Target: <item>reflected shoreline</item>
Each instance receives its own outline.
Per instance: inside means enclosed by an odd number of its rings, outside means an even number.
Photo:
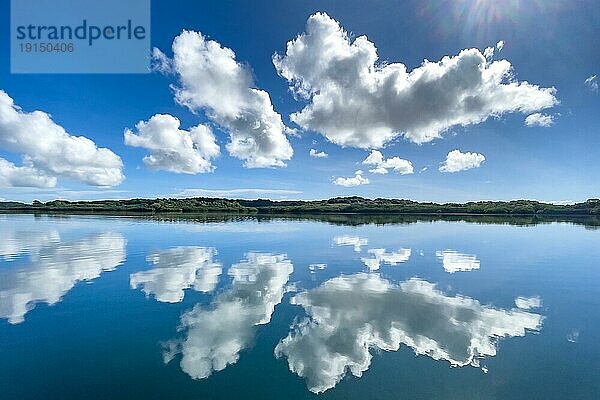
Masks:
[[[462,222],[476,224],[527,226],[556,223],[566,223],[574,225],[581,225],[590,230],[600,229],[600,217],[561,215],[553,216],[549,215],[513,214],[509,215],[493,214],[447,213],[364,214],[354,213],[304,213],[300,214],[268,213],[241,214],[237,213],[182,213],[120,212],[116,211],[100,212],[87,212],[59,211],[45,212],[0,210],[0,215],[33,215],[37,217],[52,217],[63,218],[87,216],[127,218],[169,222],[177,222],[184,221],[202,223],[255,221],[253,222],[267,222],[280,220],[289,221],[312,221],[328,223],[334,225],[354,226],[369,225],[407,225],[422,222]]]

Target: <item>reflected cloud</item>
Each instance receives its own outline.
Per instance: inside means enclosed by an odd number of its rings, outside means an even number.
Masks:
[[[130,285],[133,290],[139,287],[146,295],[154,295],[157,301],[172,303],[181,302],[184,297],[184,290],[189,288],[201,292],[210,292],[214,290],[222,271],[222,264],[212,261],[217,252],[215,248],[195,247],[177,247],[163,251],[151,253],[147,258],[148,262],[156,266],[152,270],[136,272],[130,275]]]
[[[10,324],[22,323],[27,312],[34,308],[36,302],[43,302],[52,305],[60,301],[63,295],[73,288],[78,281],[89,281],[98,277],[103,272],[113,270],[125,260],[126,256],[125,247],[127,242],[121,234],[107,232],[78,240],[62,242],[46,247],[38,246],[29,254],[30,264],[24,267],[14,267],[0,270],[0,318],[6,318]],[[52,244],[58,238],[53,231],[49,231],[46,236],[42,235],[35,237],[44,241],[48,238]],[[16,236],[24,243],[29,242],[29,233],[20,233]],[[23,244],[22,249],[27,248]]]
[[[443,267],[446,272],[451,273],[469,271],[476,270],[480,268],[480,262],[475,255],[464,254],[453,250],[446,250],[442,251],[436,251],[436,257],[442,261]]]
[[[6,228],[0,228],[0,233],[2,238],[0,241],[0,256],[6,261],[12,261],[17,255],[28,253],[30,254],[39,252],[40,249],[47,246],[54,245],[60,242],[60,236],[58,231],[54,229],[40,230],[20,230],[12,228],[7,229]]]
[[[371,258],[360,258],[363,262],[370,271],[374,271],[379,270],[381,263],[394,266],[400,263],[404,263],[408,261],[411,255],[411,249],[406,249],[402,248],[395,252],[386,252],[386,249],[380,248],[375,249],[369,249],[368,253],[374,256]]]
[[[566,337],[567,341],[571,343],[577,343],[579,339],[579,330],[574,330],[570,332],[569,332]]]
[[[343,235],[334,237],[333,242],[338,246],[353,246],[355,252],[360,252],[362,246],[368,245],[368,239],[359,237],[357,236]]]
[[[526,310],[528,310],[541,307],[542,303],[541,298],[537,296],[526,298],[528,297],[522,297],[520,296],[515,299],[515,304],[518,308]]]
[[[355,275],[338,277],[325,282],[318,288],[297,294],[291,301],[305,309],[307,317],[292,324],[290,334],[279,342],[275,349],[276,357],[286,357],[291,371],[306,379],[308,390],[318,394],[334,387],[349,372],[358,378],[369,368],[372,356],[371,350],[397,351],[401,344],[408,346],[418,355],[426,355],[435,360],[444,360],[456,367],[469,365],[478,366],[481,358],[496,355],[496,343],[499,338],[506,337],[524,336],[527,332],[541,329],[542,319],[540,315],[517,309],[505,310],[483,305],[474,299],[462,296],[448,296],[436,288],[434,284],[414,278],[396,285],[376,275],[361,273]]]
[[[324,270],[327,268],[327,264],[325,263],[312,263],[314,264],[309,264],[309,272],[312,274],[319,270]]]
[[[176,355],[181,354],[180,366],[184,372],[195,379],[208,378],[212,373],[222,370],[238,361],[240,352],[250,346],[255,334],[255,326],[269,323],[275,306],[281,302],[290,275],[293,271],[293,265],[283,254],[277,255],[266,253],[248,253],[242,262],[232,265],[227,274],[233,279],[231,290],[217,296],[210,309],[204,310],[198,305],[183,314],[179,330],[185,332],[185,337],[167,343],[163,355],[165,363],[170,362]]]

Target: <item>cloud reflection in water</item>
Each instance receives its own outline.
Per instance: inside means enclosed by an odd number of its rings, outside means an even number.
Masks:
[[[18,230],[4,227],[0,233],[2,238],[0,241],[0,256],[6,261],[11,261],[20,254],[36,254],[44,247],[58,244],[60,241],[60,236],[58,231],[54,229],[30,230]]]
[[[195,379],[202,379],[237,362],[239,358],[239,353],[250,345],[255,333],[255,326],[269,323],[276,305],[281,302],[289,276],[293,271],[293,265],[283,254],[277,255],[266,253],[248,253],[243,261],[232,266],[227,273],[234,278],[230,290],[218,295],[210,309],[202,309],[199,304],[182,315],[179,330],[185,331],[185,337],[167,342],[163,355],[165,363],[170,362],[176,355],[181,354],[180,366],[184,372]]]
[[[200,292],[210,292],[214,290],[222,271],[222,264],[212,261],[217,252],[214,248],[196,247],[177,247],[163,251],[151,253],[146,260],[155,265],[154,269],[134,273],[130,275],[130,285],[133,290],[139,287],[145,294],[154,295],[157,301],[173,303],[182,301],[184,297],[184,290],[191,288]]]
[[[362,246],[368,245],[368,239],[356,236],[346,235],[342,235],[334,237],[333,242],[338,246],[352,246],[355,252],[360,252]]]
[[[464,254],[453,250],[445,250],[443,251],[436,251],[436,257],[442,261],[443,267],[446,272],[451,273],[476,270],[480,268],[480,262],[475,255]]]
[[[87,237],[83,239],[61,242],[58,233],[50,229],[45,233],[29,235],[27,231],[14,231],[12,237],[14,243],[5,254],[15,255],[22,252],[29,252],[30,263],[24,267],[18,266],[0,270],[0,318],[6,318],[10,324],[22,323],[27,312],[34,308],[36,302],[43,302],[52,305],[60,301],[63,295],[73,288],[77,282],[95,279],[103,272],[113,270],[125,260],[126,256],[125,248],[126,240],[121,234],[108,232]]]
[[[413,278],[396,285],[376,275],[363,273],[349,276],[341,276],[327,281],[317,288],[297,294],[291,302],[303,307],[308,316],[300,321],[294,322],[289,335],[280,341],[275,350],[276,357],[286,357],[291,371],[304,378],[310,391],[320,393],[334,387],[348,371],[358,378],[369,368],[372,356],[371,349],[395,351],[403,344],[413,349],[416,354],[428,356],[436,360],[444,360],[457,367],[469,365],[478,366],[480,358],[496,355],[496,340],[502,337],[524,336],[527,331],[541,330],[542,319],[540,315],[517,309],[505,310],[483,305],[474,299],[462,296],[447,296],[431,283]]]
[[[386,249],[380,248],[373,249],[369,249],[367,252],[373,256],[368,258],[367,257],[361,258],[366,267],[371,271],[375,271],[379,270],[381,263],[382,263],[394,266],[400,263],[405,263],[410,259],[411,253],[411,249],[402,248],[397,251],[393,252],[387,252]]]

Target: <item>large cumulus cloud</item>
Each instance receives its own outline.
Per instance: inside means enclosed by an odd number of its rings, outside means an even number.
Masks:
[[[55,187],[58,177],[68,178],[96,186],[116,186],[124,180],[121,158],[107,148],[100,148],[91,140],[82,136],[74,136],[65,131],[63,127],[55,123],[48,114],[42,111],[24,112],[5,91],[0,90],[0,149],[19,154],[23,160],[23,167],[18,167],[4,159],[0,159],[0,185],[8,186]]]
[[[226,147],[231,155],[244,161],[244,165],[249,168],[272,167],[281,167],[293,156],[293,150],[285,134],[291,131],[283,124],[281,116],[274,110],[268,92],[256,88],[249,68],[237,61],[233,50],[222,46],[214,40],[207,40],[200,32],[184,31],[172,43],[173,58],[169,59],[157,49],[154,50],[154,57],[161,72],[173,72],[179,79],[179,84],[174,86],[176,101],[194,111],[204,110],[209,118],[229,132],[230,140]]]
[[[220,154],[220,149],[210,128],[201,124],[191,128],[187,131],[180,129],[180,120],[168,114],[156,114],[147,121],[141,121],[136,124],[136,132],[126,129],[124,133],[125,145],[149,149],[151,154],[144,157],[143,162],[149,168],[155,170],[164,170],[177,173],[195,174],[211,172],[215,169],[211,161]]]
[[[512,112],[530,113],[556,105],[555,88],[543,88],[525,81],[520,82],[513,79],[511,63],[506,60],[491,61],[494,49],[490,48],[484,54],[476,49],[464,49],[457,55],[444,57],[438,62],[425,61],[418,67],[409,72],[404,64],[378,62],[376,46],[363,35],[352,40],[338,22],[321,12],[308,17],[306,31],[288,43],[285,55],[274,55],[273,62],[279,74],[289,81],[295,94],[310,102],[304,109],[291,115],[291,120],[305,129],[319,132],[338,145],[365,148],[378,148],[400,135],[413,142],[424,143],[439,137],[449,128],[480,123],[489,118]]]

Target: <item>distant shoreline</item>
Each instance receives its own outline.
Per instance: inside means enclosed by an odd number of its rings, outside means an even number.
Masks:
[[[500,201],[487,201],[460,203],[443,203],[421,202],[399,199],[368,199],[360,197],[339,197],[325,200],[307,201],[278,201],[263,199],[252,200],[194,197],[192,198],[168,198],[88,201],[75,201],[55,200],[44,203],[37,201],[29,204],[18,202],[0,202],[0,212],[45,213],[78,214],[152,215],[157,214],[223,214],[273,216],[278,214],[299,215],[374,215],[423,216],[491,216],[504,217],[508,216],[573,217],[587,217],[600,216],[600,199],[590,199],[584,202],[566,205],[560,205],[528,200]]]

